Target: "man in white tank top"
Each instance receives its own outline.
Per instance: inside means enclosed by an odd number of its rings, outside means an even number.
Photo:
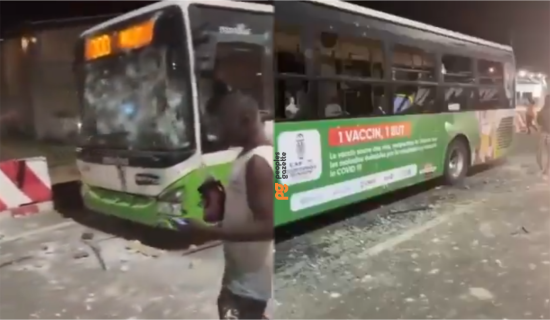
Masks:
[[[219,226],[210,226],[190,221],[190,225],[198,232],[203,232],[212,237],[223,240],[225,261],[225,267],[222,283],[222,287],[218,300],[218,311],[221,319],[261,319],[272,295],[273,259],[273,217],[274,195],[273,148],[264,130],[257,103],[253,98],[234,91],[223,97],[212,112],[219,120],[220,137],[225,138],[231,146],[243,148],[234,163],[229,183],[225,187],[225,202],[223,206],[223,220]]]

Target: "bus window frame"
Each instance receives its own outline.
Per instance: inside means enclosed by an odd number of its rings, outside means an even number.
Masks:
[[[304,59],[304,73],[297,73],[279,72],[278,65],[278,52],[275,39],[279,26],[286,30],[295,30],[300,31],[300,26],[286,26],[283,19],[279,20],[275,14],[274,42],[273,46],[274,58],[274,71],[276,91],[274,96],[279,94],[278,90],[279,82],[291,80],[291,81],[306,82],[308,88],[307,92],[304,96],[304,106],[300,106],[306,108],[301,116],[306,116],[306,120],[301,117],[294,118],[277,117],[277,111],[281,106],[284,113],[285,101],[276,100],[275,110],[276,122],[297,121],[306,121],[317,120],[318,116],[315,106],[317,101],[313,93],[318,88],[314,88],[312,80],[316,73],[314,65],[314,61],[315,57],[310,53],[313,51],[313,39],[311,29],[307,28],[297,34],[299,43],[299,47]],[[282,106],[278,105],[281,102]]]
[[[315,62],[316,66],[309,71],[306,65],[306,77],[313,85],[308,93],[310,103],[317,100],[318,80],[344,81],[348,80],[381,84],[385,86],[386,104],[386,115],[391,115],[391,98],[394,88],[404,82],[391,79],[393,47],[397,44],[417,48],[430,53],[434,56],[436,70],[434,82],[405,82],[409,84],[436,86],[435,108],[430,113],[460,112],[486,110],[479,107],[479,89],[488,85],[479,85],[478,60],[487,60],[501,63],[506,73],[506,63],[515,66],[514,56],[513,52],[477,44],[469,47],[465,41],[389,22],[316,3],[304,2],[287,2],[284,6],[274,2],[277,23],[283,23],[301,29],[303,34],[311,35],[326,31],[349,37],[359,33],[368,32],[371,38],[382,42],[384,50],[384,79],[368,78],[347,79],[341,76],[321,77],[319,70],[320,63],[310,57],[311,62]],[[474,80],[472,84],[449,82],[444,82],[442,71],[442,59],[444,55],[451,55],[465,57],[472,61],[471,65]],[[467,109],[454,111],[444,110],[445,102],[445,90],[449,87],[461,87],[474,89],[474,96]],[[322,109],[319,103],[314,103],[317,110],[317,117],[305,118],[297,121],[315,121],[323,118],[321,113]],[[503,102],[499,109],[513,108],[515,99],[513,96],[508,104]],[[498,86],[502,92],[500,96],[506,99],[506,78],[502,86]]]
[[[281,12],[276,9],[276,14],[281,13],[281,19],[277,16],[277,23],[286,23],[292,27],[302,28],[302,34],[306,46],[306,50],[310,50],[311,55],[306,57],[306,77],[309,82],[308,101],[310,105],[314,106],[314,110],[310,110],[311,116],[307,119],[298,119],[302,121],[312,121],[325,119],[323,106],[319,102],[319,83],[329,81],[359,83],[379,85],[384,87],[384,94],[387,98],[387,89],[389,73],[387,71],[388,60],[387,57],[387,48],[385,39],[386,33],[381,30],[369,30],[359,27],[348,21],[333,19],[326,19],[322,16],[320,17],[308,11],[298,17],[285,12]],[[362,38],[366,32],[367,34],[366,38],[380,42],[382,51],[384,76],[380,78],[353,77],[339,74],[332,76],[322,76],[321,71],[320,54],[318,53],[320,44],[319,40],[323,32],[331,32],[340,35],[344,34],[348,38]],[[312,6],[311,4],[301,3],[293,3],[293,5],[301,6],[302,5]],[[384,112],[388,112],[388,103],[384,103]],[[335,119],[348,118],[345,116],[328,119]]]

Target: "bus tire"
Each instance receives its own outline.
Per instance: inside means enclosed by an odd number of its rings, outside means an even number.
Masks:
[[[444,176],[443,176],[445,184],[452,185],[459,185],[463,183],[467,175],[469,168],[470,160],[470,156],[467,143],[465,139],[455,138],[449,145],[447,149],[445,160]]]

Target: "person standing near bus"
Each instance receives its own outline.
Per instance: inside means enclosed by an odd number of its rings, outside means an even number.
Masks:
[[[220,136],[226,139],[231,146],[241,147],[242,151],[234,162],[228,185],[224,186],[225,192],[223,205],[207,201],[206,211],[211,210],[210,206],[223,208],[223,212],[215,213],[222,218],[221,223],[215,226],[192,220],[186,220],[188,226],[193,232],[200,233],[206,237],[223,241],[225,264],[221,290],[218,300],[218,310],[220,319],[264,319],[264,314],[272,294],[273,256],[273,236],[274,176],[273,165],[273,148],[265,132],[260,116],[258,105],[254,98],[236,91],[229,93],[220,99],[219,103],[210,111],[218,121],[217,126],[220,130]]]
[[[526,126],[527,134],[531,134],[531,128],[532,128],[536,131],[538,130],[537,129],[535,125],[535,120],[536,114],[535,109],[536,105],[536,101],[531,97],[528,99],[528,103],[526,111]]]

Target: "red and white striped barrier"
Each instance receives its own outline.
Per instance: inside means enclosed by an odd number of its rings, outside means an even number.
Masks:
[[[53,209],[52,191],[51,180],[49,174],[46,157],[37,157],[35,158],[17,159],[0,162],[0,215],[8,213],[14,216],[28,215],[51,210]]]

